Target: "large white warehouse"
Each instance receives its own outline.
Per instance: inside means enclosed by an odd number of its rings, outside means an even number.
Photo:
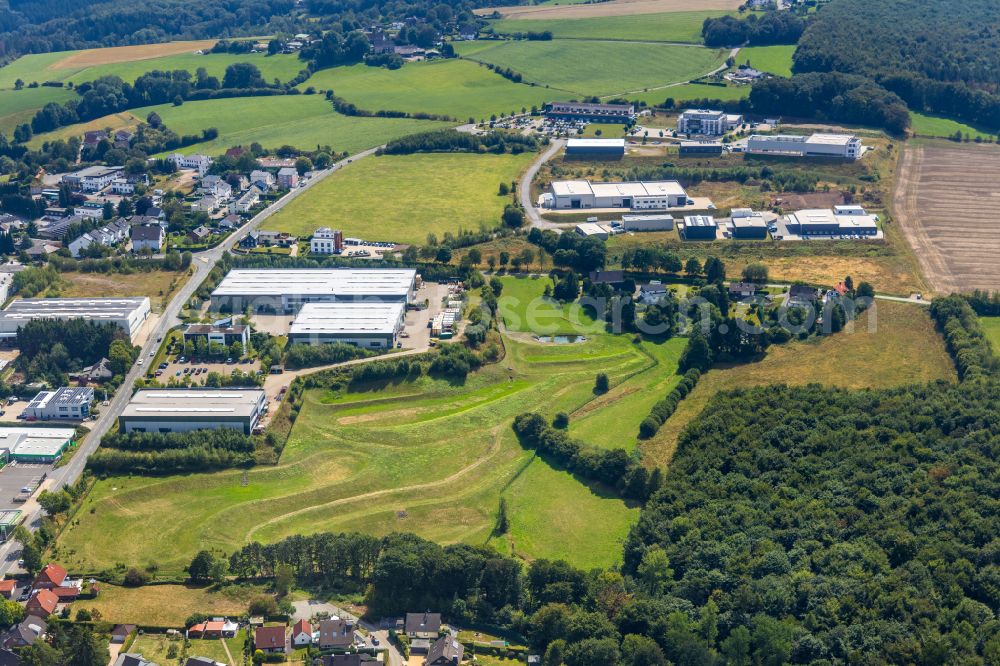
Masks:
[[[256,311],[295,312],[307,303],[354,302],[385,302],[408,303],[416,296],[416,271],[412,269],[365,269],[338,268],[330,269],[233,269],[212,293],[212,310],[228,309],[233,312],[239,312],[249,306]]]
[[[747,142],[747,152],[751,154],[768,154],[806,157],[810,156],[833,157],[852,160],[860,159],[864,152],[861,140],[854,135],[817,133],[809,136],[801,135],[751,135]]]
[[[290,326],[289,341],[293,343],[317,344],[341,342],[365,348],[392,348],[403,326],[405,317],[405,303],[310,303],[303,306]]]
[[[558,209],[620,208],[635,210],[663,210],[674,207],[685,206],[687,199],[687,194],[683,187],[676,181],[624,182],[602,182],[594,183],[584,180],[556,181],[551,184],[553,196],[552,207]]]
[[[266,409],[267,403],[264,391],[259,389],[166,389],[162,390],[141,390],[137,392],[119,417],[119,427],[124,432],[151,432],[156,433],[183,432],[207,429],[232,428],[247,434],[251,433]]]
[[[12,302],[5,311],[0,312],[0,338],[16,338],[17,330],[27,322],[36,319],[55,319],[66,320],[79,318],[96,324],[113,323],[129,334],[130,340],[135,340],[150,312],[150,299],[146,296],[132,298],[39,298],[19,299]]]

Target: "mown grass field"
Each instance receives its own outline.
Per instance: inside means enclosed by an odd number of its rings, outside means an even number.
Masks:
[[[982,327],[993,348],[995,355],[1000,356],[1000,317],[981,317],[979,320]]]
[[[641,444],[643,459],[652,463],[669,464],[680,433],[704,408],[718,391],[778,383],[797,385],[812,383],[855,389],[888,387],[939,380],[955,381],[956,375],[953,364],[924,306],[877,300],[875,311],[864,314],[855,324],[854,332],[843,332],[830,337],[809,339],[772,347],[760,362],[712,369],[704,375],[692,393],[685,399],[655,437]],[[874,331],[868,329],[873,323]]]
[[[455,153],[371,157],[347,166],[315,186],[308,195],[297,199],[266,221],[262,228],[287,231],[301,235],[309,235],[322,225],[342,230],[346,236],[403,243],[425,243],[428,233],[434,233],[440,239],[445,232],[498,226],[504,206],[512,200],[497,195],[500,182],[513,182],[533,159],[535,154],[508,155]]]
[[[778,76],[791,77],[792,56],[796,48],[796,45],[775,45],[773,46],[749,47],[741,49],[736,58],[736,65],[748,63],[757,70],[770,73]]]
[[[43,87],[27,88],[19,91],[11,90],[0,90],[0,131],[10,139],[16,126],[23,123],[29,123],[36,112],[45,105],[52,102],[60,104],[76,96],[74,92],[63,88]]]
[[[186,272],[158,271],[138,272],[126,275],[118,274],[71,272],[60,274],[64,285],[58,290],[62,297],[116,297],[149,296],[153,311],[160,312],[173,294],[184,282],[187,276]]]
[[[455,118],[463,122],[470,118],[478,120],[489,119],[492,114],[509,113],[541,105],[551,94],[541,88],[511,82],[476,63],[459,59],[427,62],[409,63],[397,70],[359,65],[322,70],[313,76],[303,87],[313,86],[319,90],[333,90],[339,96],[363,109],[372,111],[387,110],[430,113]]]
[[[952,137],[957,131],[973,140],[977,137],[985,139],[999,134],[996,130],[989,130],[985,128],[978,128],[962,122],[945,117],[929,115],[916,112],[910,112],[911,129],[915,135],[926,137]]]
[[[717,86],[693,83],[680,84],[682,85],[665,87],[627,95],[630,100],[642,101],[649,105],[659,105],[669,98],[676,100],[711,99],[717,99],[727,101],[739,100],[749,96],[751,86]]]
[[[230,664],[229,654],[241,664],[243,647],[246,637],[246,630],[241,630],[235,638],[206,640],[198,639],[188,639],[186,653],[188,657],[206,657],[220,663]],[[137,637],[130,648],[130,652],[142,654],[146,660],[165,666],[178,662],[177,658],[171,659],[167,656],[172,645],[180,656],[185,641],[183,636],[172,637],[165,634],[146,633]],[[229,656],[223,644],[223,639],[228,643]]]
[[[98,609],[103,621],[115,623],[138,623],[152,626],[181,627],[187,617],[196,612],[201,612],[211,615],[238,615],[245,612],[250,599],[261,592],[260,588],[249,586],[229,586],[218,590],[214,587],[201,587],[186,585],[160,585],[131,588],[102,583],[100,595],[95,599],[74,602],[73,608]],[[132,561],[136,563],[158,558],[156,553],[150,552],[142,559]],[[123,533],[122,539],[128,541],[132,538]]]
[[[550,41],[504,41],[482,50],[478,44],[468,47],[458,43],[457,50],[461,55],[464,49],[474,48],[473,59],[503,67],[508,67],[523,75],[525,81],[583,95],[610,95],[688,80],[707,73],[723,63],[728,53],[719,50],[660,44],[578,40],[554,40]]]
[[[631,41],[678,42],[700,44],[702,24],[706,18],[722,16],[730,12],[716,10],[712,11],[687,11],[574,19],[544,19],[498,20],[489,24],[497,34],[550,31],[554,38],[603,39]]]

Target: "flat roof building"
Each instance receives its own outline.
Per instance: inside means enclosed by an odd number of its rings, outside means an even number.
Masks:
[[[766,154],[801,157],[832,157],[850,160],[860,159],[864,153],[864,148],[860,139],[856,135],[844,134],[816,133],[809,136],[801,135],[752,135],[748,137],[746,153],[766,155]]]
[[[319,344],[340,342],[366,348],[392,348],[403,327],[405,316],[405,303],[310,303],[303,306],[290,326],[289,339],[290,343]]]
[[[9,458],[17,462],[25,463],[46,464],[58,461],[65,449],[71,445],[75,436],[75,430],[71,428],[0,427],[0,449],[5,449],[8,453]]]
[[[166,433],[210,429],[231,428],[250,435],[262,415],[266,411],[267,403],[264,391],[257,389],[165,389],[161,390],[140,390],[132,398],[119,417],[119,427],[124,432],[155,432]]]
[[[230,271],[212,294],[212,308],[216,310],[229,309],[233,312],[242,311],[248,306],[257,311],[272,311],[295,312],[304,304],[314,302],[399,302],[404,304],[413,300],[416,289],[416,271],[412,269],[365,269],[338,268],[334,269],[237,269]]]
[[[197,344],[198,340],[204,339],[207,345],[219,345],[227,347],[239,342],[245,351],[249,345],[250,335],[250,327],[240,324],[231,324],[226,326],[203,324],[190,324],[183,332],[184,343],[193,342]]]
[[[94,389],[87,387],[64,387],[51,391],[41,391],[32,400],[23,412],[23,416],[28,420],[46,421],[51,420],[85,420],[90,414],[90,406],[94,399]]]
[[[580,138],[572,138],[567,141],[565,157],[570,159],[574,158],[597,159],[595,158],[616,159],[624,158],[625,150],[625,138],[602,139]]]
[[[590,222],[577,224],[574,231],[579,235],[585,237],[593,237],[598,238],[601,240],[607,240],[611,234],[609,228],[598,223]]]
[[[687,109],[678,116],[677,132],[684,134],[711,135],[722,135],[735,128],[743,122],[742,114],[728,114],[720,110],[696,109]]]
[[[81,319],[97,324],[114,323],[129,335],[130,340],[134,340],[140,331],[143,324],[150,314],[150,299],[146,297],[132,297],[128,298],[32,298],[15,300],[4,310],[0,313],[0,338],[16,338],[17,331],[24,323],[37,319],[58,319],[62,320]]]
[[[687,200],[686,190],[676,181],[592,182],[584,180],[554,181],[551,186],[553,196],[552,207],[558,209],[620,208],[635,210],[662,210],[685,205]]]
[[[650,231],[669,231],[674,228],[675,220],[671,215],[657,214],[640,214],[636,215],[622,215],[622,226],[624,230],[641,232]]]
[[[809,209],[797,211],[787,216],[787,227],[790,233],[802,236],[837,236],[846,235],[873,236],[878,234],[878,228],[875,216],[867,214],[863,208],[857,207],[840,208],[843,213],[839,214],[836,210],[832,211],[828,209]]]
[[[767,238],[767,224],[761,212],[756,212],[748,208],[739,208],[731,210],[731,218],[732,234],[735,239],[754,239],[758,240]]]
[[[570,120],[599,123],[614,123],[618,122],[626,124],[634,120],[636,116],[634,106],[630,104],[603,104],[572,102],[552,102],[545,105],[544,112],[547,118]]]
[[[684,156],[721,156],[723,151],[723,143],[716,141],[685,141],[680,143],[678,150],[679,155]]]
[[[706,215],[690,215],[684,217],[684,221],[680,229],[680,236],[686,240],[715,240],[717,235],[717,224],[713,216]]]

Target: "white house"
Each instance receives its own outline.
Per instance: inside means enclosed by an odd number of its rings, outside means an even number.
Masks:
[[[275,177],[271,172],[264,170],[253,170],[250,175],[250,183],[257,186],[261,191],[266,191],[274,186],[275,182]]]
[[[194,212],[198,212],[213,213],[218,207],[219,203],[215,196],[207,195],[196,201],[191,204],[191,210]]]
[[[146,249],[158,252],[162,250],[165,242],[165,232],[162,226],[156,224],[144,225],[136,225],[131,227],[131,234],[132,248],[134,252],[139,252]]]
[[[321,227],[316,230],[313,235],[310,242],[310,252],[313,254],[333,254],[340,253],[343,249],[343,233],[339,230],[333,230],[328,227]]]
[[[171,162],[179,169],[194,169],[200,177],[205,175],[213,162],[212,158],[204,155],[196,154],[186,156],[179,153],[174,153],[167,159]]]
[[[262,192],[255,184],[236,201],[229,204],[229,211],[232,213],[248,213],[259,203]]]
[[[212,175],[204,177],[201,183],[200,192],[205,195],[211,195],[220,203],[229,201],[232,196],[232,187],[218,176]]]
[[[135,184],[124,178],[117,178],[111,182],[111,193],[119,195],[132,195],[135,191]]]
[[[89,233],[84,233],[84,234],[70,242],[67,247],[74,258],[78,258],[84,250],[85,250],[95,243],[95,241]]]

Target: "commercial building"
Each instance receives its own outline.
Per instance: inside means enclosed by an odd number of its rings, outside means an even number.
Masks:
[[[625,138],[604,139],[570,138],[567,142],[565,157],[571,159],[575,158],[582,159],[621,159],[625,153]]]
[[[544,111],[546,118],[554,119],[600,123],[618,123],[627,124],[634,120],[636,116],[634,106],[630,104],[600,104],[569,102],[553,102],[546,105]]]
[[[71,445],[75,436],[75,429],[69,428],[0,427],[0,450],[6,450],[8,458],[20,463],[41,464],[48,464],[56,462],[61,456],[65,449]]]
[[[687,195],[683,187],[676,181],[634,182],[608,183],[578,180],[576,181],[554,181],[551,186],[553,195],[552,206],[556,209],[622,208],[636,210],[661,210],[686,205]]]
[[[41,391],[32,400],[24,410],[23,415],[25,419],[42,421],[55,420],[84,420],[90,415],[90,406],[94,399],[94,389],[87,387],[77,387],[73,388],[63,387],[52,391]]]
[[[314,254],[340,254],[343,250],[344,242],[343,233],[339,230],[333,230],[328,227],[321,227],[316,230],[313,235],[310,242],[310,252]]]
[[[389,303],[310,303],[303,305],[290,327],[289,338],[290,343],[320,344],[340,342],[366,348],[391,348],[395,346],[397,338],[403,327],[405,318],[405,302]]]
[[[603,240],[607,240],[612,233],[609,227],[593,222],[577,224],[574,231],[579,235],[585,237],[594,237]]]
[[[82,319],[96,324],[113,323],[129,334],[130,340],[135,340],[143,324],[150,314],[150,299],[146,297],[129,297],[127,298],[35,298],[14,300],[4,311],[0,312],[0,339],[16,337],[17,331],[26,322],[37,319],[57,319],[61,320]]]
[[[723,151],[723,147],[722,143],[714,141],[686,141],[679,144],[679,155],[684,156],[721,156]]]
[[[752,135],[748,138],[746,152],[752,154],[766,154],[803,157],[831,157],[852,160],[860,159],[865,151],[860,139],[854,135],[817,133],[809,136],[801,135]]]
[[[197,344],[198,340],[203,339],[209,345],[220,345],[228,347],[235,343],[240,343],[245,351],[249,345],[250,333],[250,327],[239,324],[233,324],[225,326],[202,324],[191,324],[183,331],[183,338],[185,343],[191,342]]]
[[[680,236],[686,240],[715,240],[717,236],[717,224],[714,218],[708,215],[690,215],[684,217],[684,221],[680,227]]]
[[[87,193],[93,193],[101,191],[113,182],[121,173],[124,167],[92,166],[70,174],[64,175],[61,181],[69,185],[72,189]]]
[[[645,232],[650,231],[669,231],[674,228],[675,220],[671,215],[657,214],[641,214],[637,215],[622,215],[622,226],[625,231]]]
[[[713,135],[722,135],[743,123],[743,115],[735,114],[729,114],[718,110],[696,109],[689,109],[682,112],[678,118],[677,132],[684,134]]]
[[[196,171],[200,177],[205,175],[213,162],[212,158],[204,155],[196,154],[186,156],[176,152],[168,157],[168,161],[174,164],[177,169],[192,169]]]
[[[268,406],[263,389],[165,389],[161,390],[141,390],[136,393],[119,417],[119,427],[124,432],[187,432],[195,430],[231,428],[250,435]]]
[[[787,216],[787,226],[789,233],[804,236],[875,236],[878,232],[876,217],[868,214],[860,206],[837,206],[833,211],[826,209],[808,209],[794,212]]]
[[[731,216],[732,234],[735,239],[765,239],[767,236],[767,224],[761,212],[756,212],[748,208],[740,208],[731,210]]]
[[[389,302],[406,303],[414,300],[417,278],[415,269],[368,269],[337,268],[333,269],[242,269],[232,270],[212,293],[212,309],[241,312],[248,306],[257,311],[271,311],[294,312],[307,303],[356,302]]]

